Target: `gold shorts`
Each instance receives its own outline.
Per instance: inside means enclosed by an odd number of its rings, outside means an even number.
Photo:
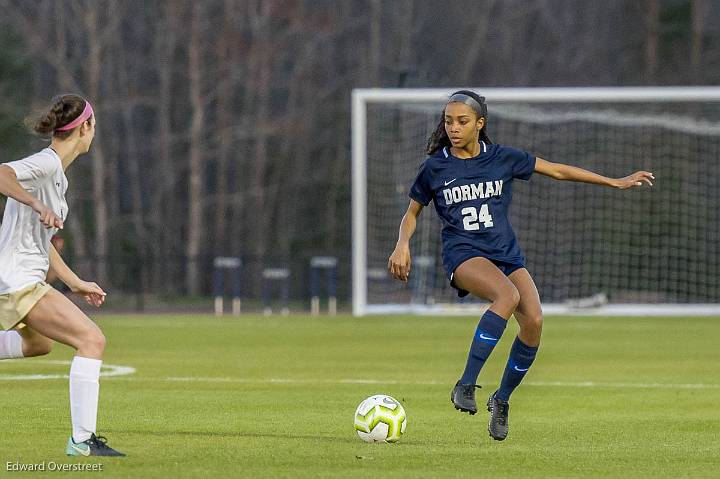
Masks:
[[[39,282],[12,293],[4,294],[0,294],[0,325],[3,329],[8,330],[18,326],[35,305],[52,287],[48,284],[44,282]],[[23,323],[18,327],[24,327]]]

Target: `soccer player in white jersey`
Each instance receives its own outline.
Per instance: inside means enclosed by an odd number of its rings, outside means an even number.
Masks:
[[[105,338],[99,327],[68,299],[45,282],[49,269],[76,294],[82,295],[89,304],[99,307],[103,304],[106,294],[97,284],[80,279],[65,263],[51,243],[51,238],[63,225],[68,213],[65,195],[68,184],[64,172],[80,155],[88,152],[95,133],[95,117],[90,102],[77,95],[63,95],[53,99],[52,106],[42,117],[28,124],[36,134],[53,136],[49,147],[29,157],[0,165],[0,194],[8,197],[0,230],[0,327],[0,359],[31,357],[49,353],[54,340],[77,350],[70,367],[70,401],[72,432],[66,447],[66,454],[73,456],[125,456],[108,446],[104,437],[95,435],[99,390],[99,378],[105,344]]]

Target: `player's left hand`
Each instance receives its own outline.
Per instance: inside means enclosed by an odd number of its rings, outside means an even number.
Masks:
[[[96,307],[100,307],[105,302],[106,294],[96,283],[83,281],[82,280],[71,288],[72,292],[84,296],[87,303]]]
[[[643,171],[638,171],[626,177],[617,179],[614,181],[613,186],[617,188],[622,190],[627,189],[634,187],[641,186],[644,184],[651,186],[654,184],[650,181],[655,179],[653,174],[651,172]]]

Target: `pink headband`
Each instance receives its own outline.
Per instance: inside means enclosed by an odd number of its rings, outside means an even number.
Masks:
[[[90,118],[93,114],[93,109],[89,101],[85,100],[86,104],[84,109],[80,115],[74,120],[66,125],[55,129],[55,131],[61,131],[59,132],[67,131],[71,130],[78,126]]]

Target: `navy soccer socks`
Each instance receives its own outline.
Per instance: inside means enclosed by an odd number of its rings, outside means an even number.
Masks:
[[[488,309],[481,318],[479,322],[472,342],[464,372],[460,380],[461,384],[475,384],[480,371],[490,354],[501,337],[507,325],[507,320]]]
[[[507,402],[515,388],[519,385],[535,359],[539,347],[531,347],[526,345],[517,337],[516,337],[511,349],[500,387],[495,394],[498,399]]]

